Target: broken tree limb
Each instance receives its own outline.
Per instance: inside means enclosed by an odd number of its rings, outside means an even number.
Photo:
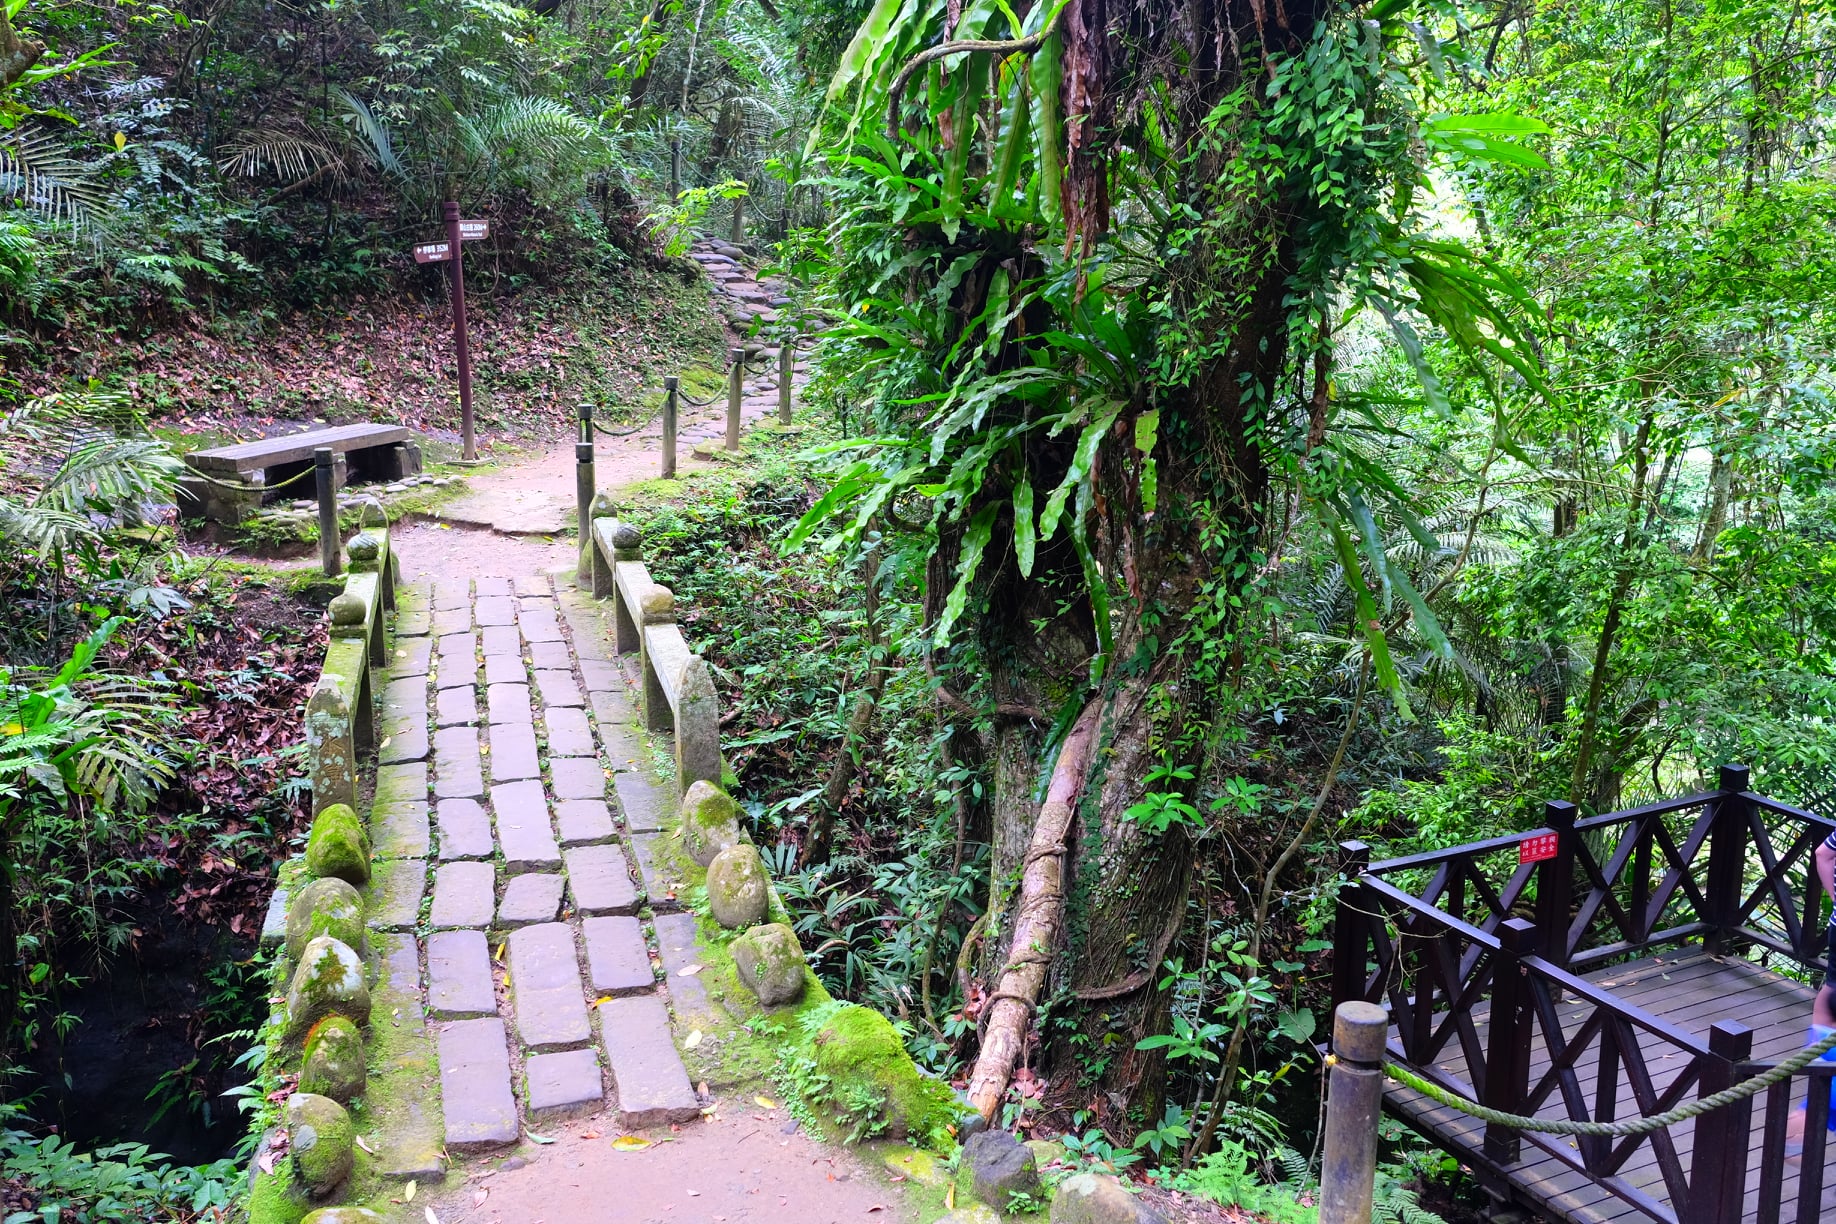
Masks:
[[[1023,864],[1009,954],[987,1008],[983,1040],[968,1085],[969,1103],[991,1122],[1024,1051],[1027,1031],[1046,979],[1062,923],[1068,835],[1078,797],[1083,789],[1105,702],[1100,697],[1088,703],[1063,741]]]

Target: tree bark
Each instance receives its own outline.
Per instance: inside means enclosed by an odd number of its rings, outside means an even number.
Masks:
[[[1016,903],[1012,940],[1004,968],[985,1012],[986,1028],[968,1087],[969,1102],[991,1122],[1025,1048],[1027,1031],[1061,935],[1065,893],[1067,838],[1086,778],[1105,703],[1100,698],[1087,704],[1061,746],[1045,799],[1035,823]]]

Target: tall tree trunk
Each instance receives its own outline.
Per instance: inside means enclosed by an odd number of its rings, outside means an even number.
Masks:
[[[1717,450],[1712,454],[1707,497],[1698,537],[1691,555],[1692,564],[1702,566],[1712,560],[1717,539],[1726,526],[1734,475],[1734,462],[1731,456]]]

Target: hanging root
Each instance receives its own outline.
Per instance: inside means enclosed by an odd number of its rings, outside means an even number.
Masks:
[[[1047,976],[1051,958],[1059,939],[1064,897],[1066,844],[1075,806],[1084,784],[1104,705],[1100,698],[1089,703],[1064,739],[1024,862],[1008,958],[984,1016],[985,1033],[968,1086],[969,1103],[991,1122],[1024,1050],[1028,1026]]]

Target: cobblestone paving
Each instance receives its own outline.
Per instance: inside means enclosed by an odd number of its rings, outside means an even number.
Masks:
[[[656,916],[675,909],[667,885],[651,890],[642,875],[649,858],[629,834],[653,830],[672,793],[643,771],[634,692],[625,664],[613,658],[597,604],[542,577],[438,579],[403,602],[427,609],[400,617],[383,699],[384,744],[372,825],[387,905],[372,921],[379,929],[412,933],[428,1038],[437,1052],[447,1148],[456,1154],[514,1144],[522,1129],[613,1106],[627,1128],[693,1119],[701,1108],[672,1039],[661,966],[677,954],[656,944]]]

